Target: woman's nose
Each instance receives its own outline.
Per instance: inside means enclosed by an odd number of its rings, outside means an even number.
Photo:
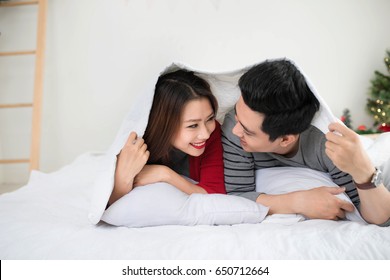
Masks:
[[[207,140],[210,136],[211,133],[209,128],[207,126],[203,126],[200,130],[200,134],[199,132],[198,137],[200,140]]]

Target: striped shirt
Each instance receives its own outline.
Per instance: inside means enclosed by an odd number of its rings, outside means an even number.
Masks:
[[[288,158],[278,154],[270,153],[250,153],[243,150],[240,144],[240,139],[231,132],[236,123],[234,110],[231,110],[226,116],[222,128],[222,142],[224,150],[224,162],[225,186],[228,194],[242,196],[255,202],[260,193],[256,192],[255,175],[255,171],[263,168],[289,166],[294,167],[304,167],[328,173],[336,185],[346,188],[346,193],[357,208],[360,202],[356,188],[350,175],[338,169],[325,153],[325,145],[326,139],[324,133],[314,126],[310,126],[307,130],[300,134],[299,147],[298,152],[292,157]]]

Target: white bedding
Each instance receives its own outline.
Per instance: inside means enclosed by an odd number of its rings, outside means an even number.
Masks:
[[[265,221],[259,224],[242,224],[230,226],[165,226],[138,228],[114,227],[101,222],[96,227],[88,219],[88,209],[92,194],[94,180],[99,170],[98,166],[103,157],[99,154],[83,154],[71,164],[56,172],[48,174],[33,171],[29,184],[14,192],[0,195],[0,260],[11,259],[390,259],[390,229],[348,221],[337,221],[309,220],[287,225],[282,223]]]
[[[0,195],[0,259],[7,259],[390,259],[390,227],[380,227],[353,221],[304,220],[297,216],[270,216],[260,223],[235,223],[216,226],[204,225],[187,226],[181,225],[163,225],[138,228],[118,227],[99,222],[112,189],[116,156],[131,129],[141,134],[145,128],[149,109],[146,104],[150,104],[157,73],[151,73],[153,78],[146,95],[141,97],[146,103],[130,113],[124,121],[115,141],[105,154],[90,153],[82,155],[71,164],[54,173],[46,174],[33,170],[28,184],[15,192]],[[221,105],[220,118],[233,105],[239,94],[236,84],[237,78],[244,71],[243,69],[219,75],[201,72],[209,81]],[[390,158],[390,133],[383,135],[374,143],[365,140],[365,147],[376,164],[380,164]],[[312,123],[324,131],[328,123],[335,119],[326,104],[314,90],[321,103],[321,110]],[[297,180],[283,176],[285,182]],[[390,174],[390,163],[386,172]]]

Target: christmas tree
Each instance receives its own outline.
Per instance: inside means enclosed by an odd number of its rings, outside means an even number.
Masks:
[[[343,114],[341,118],[341,120],[347,127],[352,129],[352,127],[351,123],[352,125],[350,110],[346,108],[346,109],[343,110]]]
[[[390,76],[382,73],[378,71],[374,71],[375,77],[371,82],[370,93],[370,98],[367,99],[367,103],[366,107],[369,113],[374,116],[374,124],[378,126],[378,130],[385,132],[390,131]],[[387,55],[384,60],[388,72],[390,75],[390,51],[386,51]]]

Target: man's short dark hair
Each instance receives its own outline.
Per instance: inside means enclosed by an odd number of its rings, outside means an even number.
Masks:
[[[278,137],[290,134],[299,134],[308,129],[313,118],[320,106],[319,102],[307,84],[305,79],[301,72],[288,60],[283,59],[263,62],[252,67],[239,79],[239,85],[243,99],[246,105],[253,110],[263,114],[264,119],[261,130],[269,135],[270,140],[273,141]]]

